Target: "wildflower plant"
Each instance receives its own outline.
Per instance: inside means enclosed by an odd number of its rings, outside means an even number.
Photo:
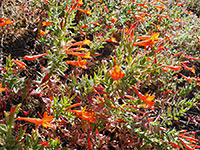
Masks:
[[[37,10],[38,22],[33,29],[42,48],[40,51],[17,58],[8,57],[6,63],[1,66],[2,76],[0,80],[0,94],[2,95],[0,108],[6,113],[1,115],[0,134],[0,146],[7,148],[24,149],[66,149],[119,149],[123,148],[128,149],[192,149],[199,148],[198,141],[194,136],[198,134],[188,127],[176,125],[189,111],[199,104],[199,94],[198,90],[200,85],[199,74],[198,42],[200,37],[199,32],[199,18],[183,8],[182,2],[176,1],[172,6],[166,0],[139,1],[128,0],[124,1],[86,0],[44,0],[38,1],[30,1],[33,12]],[[15,25],[11,18],[0,18],[0,26],[5,27]],[[197,124],[198,118],[189,116],[186,125],[192,121]],[[37,66],[35,72],[30,72],[30,66],[34,62]],[[10,106],[9,102],[22,104]],[[7,112],[7,107],[11,108],[10,116]],[[21,130],[14,130],[14,126],[18,126]],[[23,1],[23,7],[30,8]],[[34,73],[35,78],[31,78]]]

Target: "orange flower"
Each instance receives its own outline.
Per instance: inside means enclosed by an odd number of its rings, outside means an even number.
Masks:
[[[180,137],[183,138],[192,142],[199,142],[199,140],[194,138],[194,137],[185,136],[185,134],[179,134]]]
[[[100,24],[97,22],[91,22],[91,24],[99,26],[98,25]]]
[[[73,3],[75,2],[72,1],[72,5],[71,10],[68,10],[68,14],[70,14],[77,6],[78,5]],[[66,9],[65,9],[67,12],[67,6],[66,4]]]
[[[24,62],[17,60],[13,60],[15,59],[11,60],[16,64],[18,64],[16,65],[22,69],[25,69],[26,65]]]
[[[111,36],[111,39],[105,39],[99,41],[104,41],[111,42],[118,43],[115,38]]]
[[[10,24],[14,24],[13,23],[8,17],[6,21],[5,20],[6,25]]]
[[[132,45],[136,46],[134,45],[144,46],[148,46],[152,45],[156,43],[157,42],[154,42],[159,40],[158,35],[159,37],[159,33],[154,33],[150,36],[139,37],[137,38],[141,40],[145,40],[146,41],[137,42]]]
[[[85,10],[78,8],[75,9],[77,10],[88,15],[91,15],[92,14],[90,8],[87,10]]]
[[[8,17],[6,21],[4,21],[4,18],[2,18],[0,19],[1,23],[0,21],[0,26],[4,26],[9,24],[13,24],[13,23]]]
[[[147,13],[138,13],[140,12],[136,13],[141,16],[146,16],[151,17],[151,15]]]
[[[65,47],[68,48],[72,46],[80,46],[92,44],[90,40],[85,39],[84,41],[80,41],[69,45]]]
[[[81,103],[78,103],[71,105],[66,108],[65,111],[67,111],[72,108],[77,107],[83,104]]]
[[[43,21],[42,24],[42,26],[47,26],[51,24],[53,22],[49,22]]]
[[[155,95],[150,96],[147,94],[145,94],[145,96],[134,87],[133,88],[133,89],[138,95],[141,100],[149,106],[151,107],[155,104],[152,102],[154,100],[155,96]]]
[[[89,26],[90,25],[86,25],[78,27],[81,29],[88,28]]]
[[[183,67],[188,70],[191,71],[194,75],[195,73],[194,65],[192,68],[191,68],[187,66],[183,63],[182,62]]]
[[[158,10],[159,11],[161,9],[165,9],[165,5],[160,6],[154,5],[154,8],[155,6]]]
[[[78,47],[80,48],[72,48],[64,50],[67,52],[68,51],[81,51],[85,50],[86,52],[86,49],[84,48]]]
[[[81,68],[85,69],[88,68],[84,65],[87,63],[87,60],[81,60],[81,57],[78,57],[78,61],[68,61],[65,63],[69,64],[81,67]]]
[[[153,25],[158,29],[160,29],[160,25],[156,25],[156,24],[152,22]]]
[[[134,18],[135,18],[139,21],[145,22],[143,21],[145,21],[145,17],[135,15]]]
[[[2,92],[6,90],[6,88],[2,88],[2,83],[0,83],[0,92]]]
[[[41,144],[43,147],[48,146],[50,145],[48,141],[44,142],[42,141],[38,144]]]
[[[145,46],[143,47],[149,46],[155,44],[155,41],[154,43],[151,39],[150,41],[145,41],[137,42],[133,44],[134,46],[138,45],[139,46]]]
[[[135,98],[129,95],[125,95],[125,97],[129,99],[134,100]]]
[[[10,111],[9,117],[11,117],[11,116],[16,110],[18,105],[14,105],[14,107],[13,105]]]
[[[4,18],[0,18],[0,23],[4,22]]]
[[[174,55],[172,57],[178,56],[183,54],[183,52],[179,52]]]
[[[170,15],[164,15],[158,14],[159,17],[162,17],[166,19],[170,19],[169,16]]]
[[[40,35],[45,36],[47,33],[45,31],[41,30],[40,31]]]
[[[135,27],[136,27],[138,22],[135,22],[130,28],[127,32],[126,35],[127,36],[130,34],[133,29],[135,29]]]
[[[183,74],[179,73],[181,76],[189,82],[193,81],[192,80],[192,78],[184,76]]]
[[[196,61],[198,61],[200,59],[198,58],[193,57],[186,55],[184,56],[188,59],[190,59]]]
[[[110,75],[113,79],[118,81],[126,75],[120,70],[119,65],[118,67],[117,65],[113,67],[115,68],[111,71],[108,71]]]
[[[154,41],[158,41],[159,40],[158,35],[159,37],[159,33],[154,33],[149,37],[151,38],[147,39],[147,41],[150,40]]]
[[[46,128],[50,127],[51,128],[55,128],[55,126],[54,125],[50,123],[53,119],[53,116],[47,116],[47,112],[44,112],[43,117],[42,119],[38,118],[34,118],[22,117],[18,117],[17,120],[22,120],[37,124],[37,125],[41,125]]]
[[[174,71],[179,71],[181,68],[181,66],[172,66],[164,65],[164,67],[171,69]]]
[[[110,26],[106,26],[104,27],[105,29],[108,28],[113,28],[113,26],[111,24]]]
[[[168,90],[163,92],[162,94],[164,95],[168,94],[168,93],[173,91],[173,88],[172,90]]]
[[[114,18],[112,17],[110,18],[112,23],[114,24],[117,19],[116,17]]]
[[[78,0],[78,6],[79,6],[83,5],[83,1],[82,0]]]
[[[180,18],[176,19],[173,21],[177,22],[180,22]]]
[[[5,69],[0,69],[0,71],[2,71],[6,72],[8,70],[4,68]],[[11,71],[12,71],[14,72],[19,70],[15,69],[11,69]]]
[[[84,58],[88,58],[91,59],[93,57],[90,56],[90,52],[85,53],[73,52],[68,52],[67,50],[66,54],[71,55],[79,56]]]
[[[178,138],[185,147],[187,150],[194,150],[194,149],[189,147],[179,136]]]
[[[93,123],[97,123],[97,121],[95,117],[95,112],[91,111],[92,112],[87,112],[86,109],[86,105],[81,111],[79,110],[69,110],[67,111],[73,112],[76,114],[74,115],[85,120],[87,120]]]
[[[142,4],[134,2],[132,3],[142,7],[147,8],[148,8],[147,4],[146,6],[145,3]]]
[[[41,57],[46,56],[46,53],[37,55],[30,56],[26,56],[24,57],[26,61],[27,60],[34,60]]]
[[[183,13],[184,12],[191,15],[194,13],[191,11],[187,11],[183,9]]]
[[[170,142],[168,143],[172,145],[175,147],[180,149],[180,146],[174,143]]]

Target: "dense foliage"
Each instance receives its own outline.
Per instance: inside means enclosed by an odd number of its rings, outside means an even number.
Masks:
[[[0,18],[1,55],[0,102],[0,149],[107,149],[156,149],[160,150],[183,149],[199,149],[199,117],[200,61],[199,57],[200,47],[199,41],[200,37],[200,22],[198,16],[188,9],[190,2],[187,6],[183,1],[149,0],[125,0],[121,1],[115,0],[33,0],[11,1],[3,0],[0,4],[3,12]],[[183,116],[187,116],[185,121]]]

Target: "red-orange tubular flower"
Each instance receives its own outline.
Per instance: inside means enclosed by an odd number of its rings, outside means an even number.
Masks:
[[[13,23],[8,17],[5,22],[4,19],[4,18],[0,18],[0,26],[4,26],[9,24],[13,24]]]
[[[17,105],[15,105],[11,108],[9,116],[10,118],[12,114],[16,111],[17,107]]]
[[[191,80],[193,79],[194,81],[194,78],[187,77],[184,75],[180,73],[179,73],[181,76],[189,82],[193,81]]]
[[[141,46],[145,46],[143,47],[148,46],[155,44],[155,41],[154,43],[151,39],[150,41],[143,41],[132,44],[135,46],[136,45]]]
[[[158,41],[159,40],[158,35],[159,37],[159,33],[154,33],[150,36],[147,36],[139,37],[136,39],[144,40],[146,41],[137,42],[132,45],[136,46],[135,45],[141,46],[145,46],[143,47],[148,46],[155,44],[157,40]]]
[[[66,48],[68,48],[74,46],[80,46],[92,44],[90,40],[84,39],[86,40],[82,41],[76,42],[66,46]]]
[[[88,15],[91,15],[92,14],[90,9],[86,10],[85,10],[78,8],[74,8],[77,10]]]
[[[11,60],[16,64],[18,64],[16,65],[22,69],[25,69],[26,68],[26,64],[24,62],[17,60],[13,60],[15,59]]]
[[[95,112],[91,111],[92,112],[87,112],[86,109],[86,105],[81,111],[79,110],[66,110],[72,112],[73,112],[76,114],[74,115],[85,120],[89,121],[93,123],[97,123],[97,121],[95,117]]]
[[[176,19],[173,21],[177,22],[180,22],[180,18]]]
[[[66,108],[65,111],[67,111],[71,109],[72,108],[77,107],[83,104],[81,103],[77,103],[72,105],[71,105]]]
[[[81,57],[78,57],[78,61],[68,61],[65,63],[69,64],[80,67],[84,69],[88,68],[84,65],[87,63],[87,60],[82,60]]]
[[[26,56],[24,57],[26,61],[27,60],[34,60],[41,57],[46,56],[46,53],[37,55],[30,56]]]
[[[164,65],[164,67],[168,68],[174,71],[179,71],[181,68],[181,66],[174,66]]]
[[[186,58],[191,60],[198,61],[200,59],[198,58],[193,57],[186,55],[185,55]]]
[[[99,41],[104,41],[111,42],[118,43],[115,38],[111,36],[111,39],[105,39]]]
[[[6,88],[2,88],[2,84],[0,82],[0,92],[6,91]]]
[[[115,65],[113,70],[112,71],[108,71],[110,75],[113,79],[118,81],[126,75],[120,70],[119,66]]]
[[[165,5],[160,6],[156,5],[153,6],[156,7],[159,11],[161,9],[165,9],[166,8]]]
[[[51,127],[49,128],[54,128],[55,130],[55,126],[49,122],[53,121],[54,117],[53,119],[53,116],[48,116],[46,111],[45,113],[44,111],[43,118],[42,119],[38,118],[34,118],[22,117],[18,117],[17,120],[22,120],[26,121],[39,125],[41,125],[46,128]]]
[[[40,31],[40,35],[45,36],[47,33],[45,31],[41,30]]]
[[[49,22],[43,21],[42,24],[42,26],[47,26],[51,24],[53,22]]]
[[[148,7],[145,3],[145,2],[142,4],[134,2],[132,2],[132,3],[145,8],[149,8]]]
[[[75,0],[78,1],[78,6],[82,6],[83,5],[83,1],[81,0]]]
[[[133,87],[133,89],[137,94],[141,100],[149,106],[152,107],[154,105],[153,101],[155,97],[155,95],[149,96],[148,94],[144,95],[140,92],[136,89],[138,88]]]
[[[183,67],[188,70],[192,72],[194,75],[195,73],[194,65],[193,67],[189,67],[187,66],[183,63],[182,62]]]
[[[93,57],[90,56],[90,52],[83,53],[75,52],[66,52],[66,54],[71,55],[73,55],[85,58],[91,59]]]

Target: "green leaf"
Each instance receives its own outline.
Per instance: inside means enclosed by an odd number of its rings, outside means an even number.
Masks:
[[[144,65],[144,64],[146,60],[146,58],[144,56],[142,59],[141,57],[140,65]]]
[[[73,74],[72,79],[72,81],[74,85],[75,87],[76,85],[76,80]]]

